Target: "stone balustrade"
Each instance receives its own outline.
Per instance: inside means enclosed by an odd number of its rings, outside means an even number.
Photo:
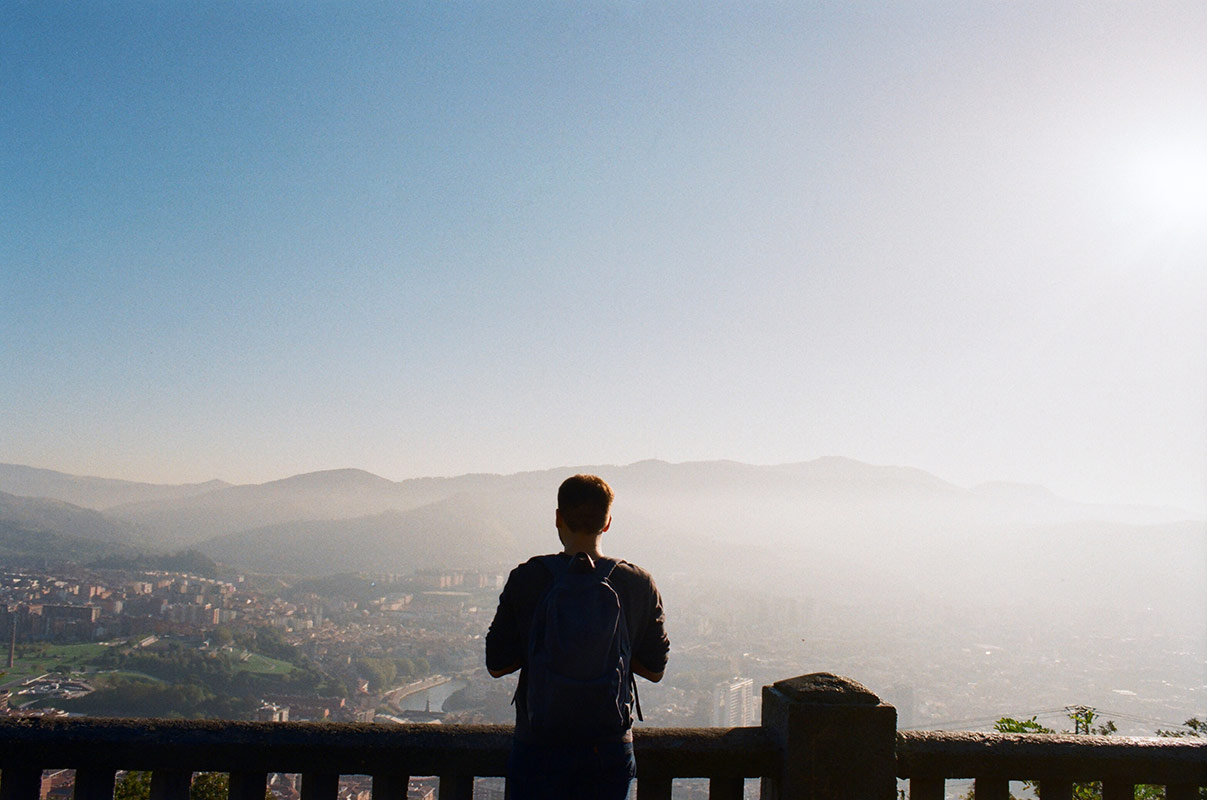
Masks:
[[[976,800],[1008,800],[1009,780],[1038,780],[1042,800],[1070,800],[1074,782],[1102,781],[1104,800],[1133,800],[1135,784],[1164,785],[1167,800],[1198,800],[1200,787],[1207,787],[1207,740],[896,731],[896,710],[854,681],[822,672],[785,680],[763,688],[763,724],[744,728],[638,728],[635,739],[638,762],[637,800],[670,799],[674,778],[707,778],[711,799],[739,800],[748,779],[760,780],[762,797],[771,800],[896,800],[898,779],[908,779],[911,799],[942,800],[947,778],[975,778]],[[104,719],[0,718],[0,800],[38,800],[44,769],[75,769],[75,800],[112,800],[118,770],[151,770],[151,800],[186,800],[193,772],[230,773],[230,800],[263,800],[268,773],[301,773],[301,800],[336,800],[340,775],[371,775],[373,800],[404,800],[411,776],[438,776],[440,800],[471,800],[475,777],[504,776],[511,727],[482,725],[396,725]]]

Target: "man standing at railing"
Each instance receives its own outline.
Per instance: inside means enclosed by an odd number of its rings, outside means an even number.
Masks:
[[[633,711],[641,718],[634,673],[656,683],[663,676],[669,650],[661,598],[650,573],[627,562],[602,556],[599,542],[611,524],[612,490],[604,480],[594,475],[574,475],[559,487],[555,523],[563,549],[561,553],[534,557],[511,571],[486,639],[486,665],[493,678],[521,670],[516,695],[516,733],[507,773],[512,800],[587,798],[618,800],[627,797],[636,770],[632,742]]]

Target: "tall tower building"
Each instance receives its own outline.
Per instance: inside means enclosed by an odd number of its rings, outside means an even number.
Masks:
[[[716,727],[739,727],[752,726],[755,722],[753,679],[736,677],[730,680],[720,682],[713,688],[711,724]]]
[[[11,670],[15,665],[16,626],[17,622],[16,613],[10,611],[7,605],[0,605],[0,622],[8,623],[5,625],[0,625],[0,628],[6,629],[7,637],[7,668]]]

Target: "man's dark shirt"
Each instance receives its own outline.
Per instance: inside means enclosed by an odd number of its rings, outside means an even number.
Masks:
[[[536,607],[545,591],[553,581],[552,573],[534,557],[512,570],[501,595],[496,613],[486,638],[486,666],[493,671],[500,671],[526,661],[528,637]],[[665,618],[660,595],[650,574],[641,568],[619,560],[609,579],[623,607],[634,660],[638,661],[649,671],[656,673],[664,671],[669,650],[669,641],[664,628]],[[516,738],[525,739],[528,735],[524,669],[522,669],[516,699]],[[570,555],[559,554],[568,560]]]

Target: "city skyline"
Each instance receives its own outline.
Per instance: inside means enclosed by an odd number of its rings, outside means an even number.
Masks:
[[[316,470],[355,467],[389,478],[532,471],[564,465],[729,459],[757,465],[802,462],[829,455],[920,468],[963,487],[993,480],[1035,483],[1076,501],[1157,504],[1207,514],[1207,66],[1201,56],[1207,9],[1188,1],[1134,7],[951,3],[858,8],[618,3],[595,7],[450,5],[22,7],[5,11],[0,113],[0,274],[0,462],[145,482],[262,482]]]

